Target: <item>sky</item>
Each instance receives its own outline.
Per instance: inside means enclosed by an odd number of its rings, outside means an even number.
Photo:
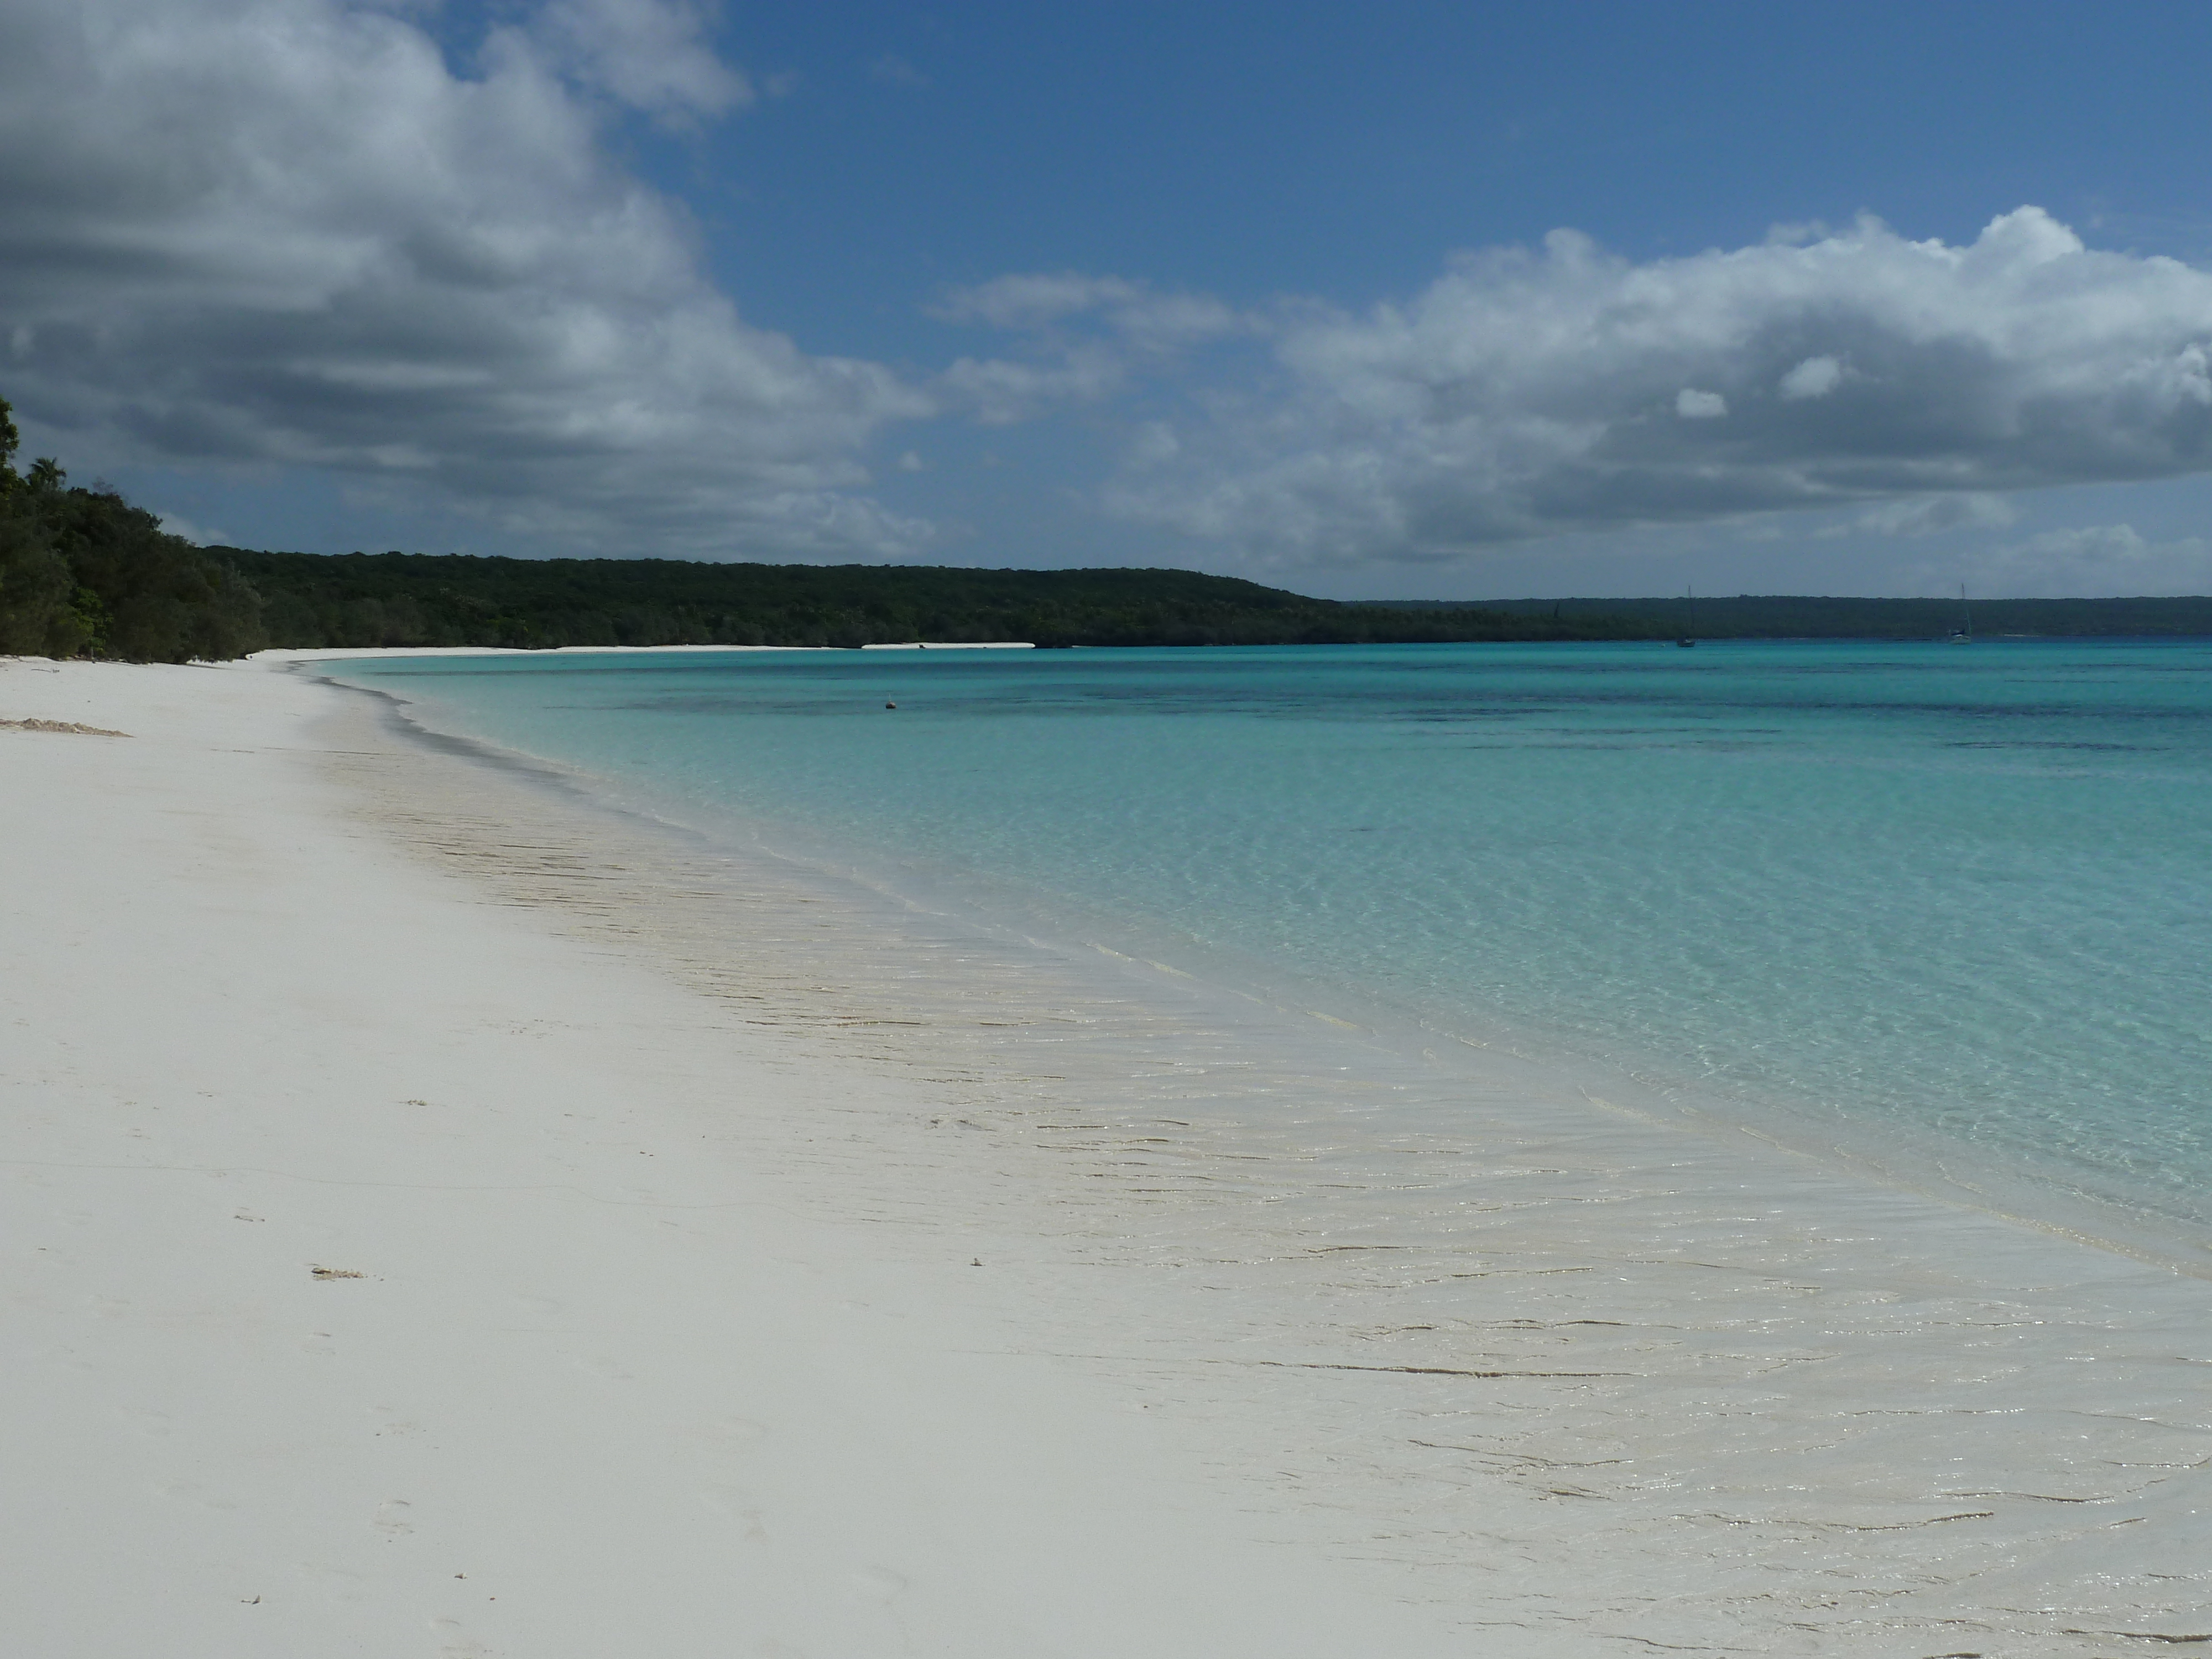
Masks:
[[[1332,597],[1449,599],[1710,592],[2033,595],[2212,592],[2212,121],[2201,90],[2212,9],[2185,4],[1574,3],[769,5],[659,0],[0,0],[0,383],[33,454],[119,489],[193,540],[254,547],[1006,566],[1159,565],[1207,569]]]

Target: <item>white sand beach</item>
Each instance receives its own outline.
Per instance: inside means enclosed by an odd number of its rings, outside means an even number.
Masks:
[[[1202,1053],[1225,1021],[1295,1019],[1130,977],[1124,1005],[1077,1004],[1080,945],[990,941],[919,912],[895,928],[764,859],[739,865],[527,776],[398,734],[374,701],[276,663],[181,668],[0,661],[4,1044],[0,1049],[0,1236],[9,1266],[0,1412],[10,1444],[0,1651],[22,1656],[945,1656],[946,1659],[1700,1653],[2106,1657],[2212,1642],[2212,1280],[1893,1188],[1756,1140],[1612,1109],[1502,1057],[1432,1070],[1377,1048],[1328,1086],[1436,1098],[1431,1132],[1369,1133],[1351,1109],[1271,1115],[1247,1033],[1220,1036],[1218,1067],[1158,1056]]]

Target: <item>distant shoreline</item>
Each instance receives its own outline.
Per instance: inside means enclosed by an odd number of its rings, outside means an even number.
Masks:
[[[1702,638],[1943,640],[1962,626],[1980,638],[2212,637],[2212,596],[2043,599],[1875,598],[1808,595],[1708,595],[1636,598],[1572,597],[1480,601],[1484,608],[1506,616],[1552,618],[1565,625],[1601,617],[1652,633],[1694,635]],[[1372,605],[1408,614],[1452,610],[1475,601],[1342,600],[1352,609]]]
[[[556,851],[547,870],[484,873],[599,937],[732,988],[764,1029],[845,1032],[900,1076],[959,1078],[963,1105],[948,1122],[876,1121],[841,1154],[819,1151],[827,1179],[918,1221],[933,1201],[866,1170],[933,1167],[957,1210],[984,1196],[1040,1277],[1023,1329],[1037,1349],[1084,1356],[1152,1404],[1215,1425],[1214,1467],[1290,1528],[1343,1516],[1333,1548],[1396,1563],[1432,1605],[1583,1638],[1628,1612],[1576,1577],[1576,1563],[1605,1558],[1613,1582],[1675,1586],[1680,1612],[1638,1611],[1637,1629],[1677,1645],[1779,1650],[1775,1607],[1829,1629],[1838,1652],[1941,1651],[1886,1601],[1900,1571],[1921,1585],[1915,1612],[2019,1632],[2045,1653],[2100,1651],[1980,1591],[1994,1552],[2017,1550],[2029,1607],[2080,1607],[2107,1593],[2134,1618],[2158,1603],[2155,1588],[2107,1591],[2084,1577],[2116,1515],[2017,1496],[2073,1492],[2126,1452],[2020,1431],[2117,1389],[2171,1388],[2158,1328],[2212,1306],[2212,1285],[2001,1214],[2002,1182],[1927,1197],[1834,1146],[1810,1157],[1765,1127],[1668,1111],[1634,1090],[1494,1046],[1434,1054],[1306,1011],[1352,1009],[1207,978],[1195,961],[1109,952],[1119,934],[1062,932],[1038,915],[1000,926],[831,847],[784,861],[769,836],[680,843],[625,817],[587,774],[532,809],[526,775],[470,759],[465,811],[512,822],[515,842]],[[2185,1556],[2204,1541],[2194,1522],[2157,1507],[2186,1495],[2162,1483],[2139,1498],[2129,1548]],[[1747,1559],[1771,1564],[1756,1604],[1733,1605],[1722,1577]],[[1474,1567],[1473,1533],[1522,1565],[1510,1586]],[[1377,1096],[1400,1103],[1387,1134],[1364,1127]],[[1684,1516],[1731,1516],[1723,1547]],[[1961,1413],[2000,1423],[1969,1445],[1957,1432]],[[1468,1487],[1470,1510],[1405,1496]],[[563,827],[588,853],[560,880]],[[1960,1490],[2014,1495],[1965,1505]]]
[[[844,647],[712,644],[685,644],[651,646],[590,645],[539,647],[481,646],[269,647],[253,653],[247,660],[261,663],[341,660],[391,656],[426,657],[538,656],[549,654],[594,654],[637,653],[802,653],[840,649]],[[856,648],[879,651],[1029,650],[1037,648],[1030,641],[919,641],[908,644],[872,644]]]

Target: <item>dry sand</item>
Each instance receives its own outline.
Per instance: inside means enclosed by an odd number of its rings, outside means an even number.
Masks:
[[[9,1466],[0,1651],[28,1656],[1070,1656],[1757,1654],[2108,1656],[2212,1643],[2212,1283],[1881,1185],[1761,1145],[1604,1110],[1502,1059],[1449,1068],[1363,1048],[1351,1070],[1251,1064],[1254,1030],[1295,1015],[1142,982],[1109,1006],[1079,947],[982,938],[921,913],[894,926],[827,885],[620,822],[538,782],[390,736],[365,699],[276,671],[0,662],[0,719],[119,730],[0,729],[6,1026],[0,1073]],[[1386,1089],[1430,1129],[1369,1133],[1353,1104]]]

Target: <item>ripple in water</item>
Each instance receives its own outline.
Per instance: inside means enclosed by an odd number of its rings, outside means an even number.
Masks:
[[[424,659],[352,664],[346,675],[411,698],[438,725],[573,764],[693,817],[726,815],[802,854],[832,846],[889,879],[957,890],[975,902],[1114,923],[1202,961],[1212,953],[1345,990],[1446,1030],[1613,1062],[1685,1094],[1812,1116],[1871,1146],[1887,1138],[1942,1146],[2197,1230],[2212,1224],[2212,1066],[2202,989],[2212,933],[2212,643],[2032,642],[1948,647],[1867,643],[1714,644],[1694,659],[1649,646],[1327,647],[1183,652],[715,653]]]

